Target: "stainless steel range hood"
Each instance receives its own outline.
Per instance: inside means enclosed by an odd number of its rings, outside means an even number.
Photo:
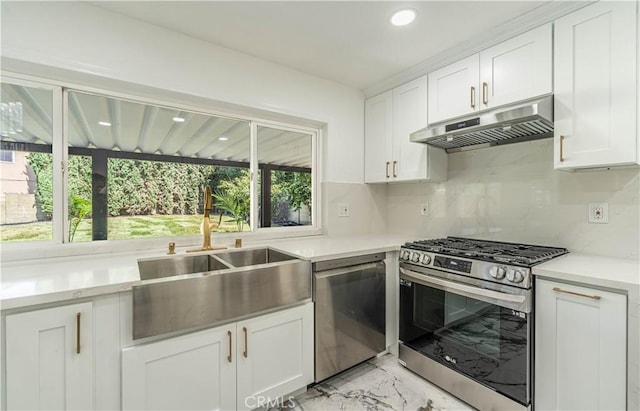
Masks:
[[[424,143],[444,149],[448,153],[497,145],[502,145],[544,138],[553,137],[553,95],[519,104],[495,109],[460,119],[451,123],[435,125],[410,134],[410,141]]]

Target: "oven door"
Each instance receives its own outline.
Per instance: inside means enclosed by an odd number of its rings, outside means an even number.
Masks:
[[[530,353],[532,319],[530,312],[530,290],[514,290],[518,295],[509,294],[499,291],[486,289],[452,280],[456,275],[423,268],[418,272],[400,267],[400,340],[408,347],[526,406],[530,403],[531,392]]]

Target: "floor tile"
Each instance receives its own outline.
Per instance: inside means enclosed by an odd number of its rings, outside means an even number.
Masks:
[[[304,393],[296,398],[297,404],[296,409],[308,411],[350,410],[404,410],[463,411],[474,409],[398,364],[397,357],[389,354],[364,363],[314,386]]]

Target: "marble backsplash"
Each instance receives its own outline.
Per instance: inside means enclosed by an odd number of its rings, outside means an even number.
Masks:
[[[640,204],[640,168],[632,168],[594,171],[566,172],[553,170],[553,139],[536,141],[449,154],[448,181],[441,183],[390,184],[386,189],[386,205],[378,207],[386,210],[386,232],[420,236],[430,238],[450,235],[566,247],[569,251],[624,258],[638,258],[640,245]],[[609,224],[588,223],[588,203],[609,203]],[[420,215],[421,204],[429,203],[430,215]]]
[[[351,235],[384,234],[387,230],[386,221],[387,217],[386,202],[386,185],[375,185],[352,183],[327,182],[322,184],[322,211],[323,225],[329,235]],[[349,217],[343,217],[337,213],[339,204],[349,204]]]

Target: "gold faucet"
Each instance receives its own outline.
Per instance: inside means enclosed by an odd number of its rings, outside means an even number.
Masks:
[[[200,226],[200,231],[203,236],[203,244],[201,248],[187,250],[187,252],[192,252],[213,250],[220,249],[226,249],[226,247],[219,246],[215,246],[215,247],[211,245],[211,236],[212,230],[218,227],[220,223],[211,223],[210,218],[210,212],[213,207],[212,195],[211,190],[209,186],[206,186],[204,193],[204,217],[202,222]]]

